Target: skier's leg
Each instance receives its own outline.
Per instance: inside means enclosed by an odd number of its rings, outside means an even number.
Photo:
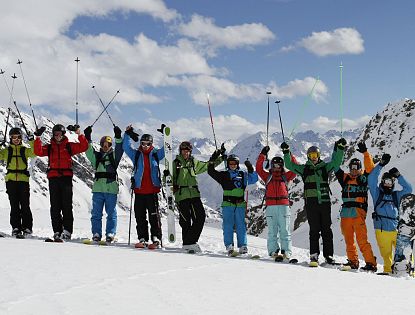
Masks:
[[[287,256],[291,256],[292,252],[291,231],[291,223],[290,216],[291,218],[290,207],[287,205],[279,205],[278,208],[278,222],[280,234],[281,242],[281,249],[284,250],[284,251]]]
[[[321,227],[320,216],[320,212],[317,204],[313,202],[311,202],[307,200],[306,207],[305,205],[307,217],[310,229],[309,233],[310,249],[310,255],[316,254],[318,255],[320,254],[319,245],[320,233]]]
[[[236,207],[234,215],[235,219],[236,232],[237,236],[237,245],[239,249],[243,246],[247,246],[247,235],[245,217],[245,207]]]
[[[206,214],[202,203],[200,198],[196,197],[191,199],[191,214],[193,223],[189,231],[189,241],[193,244],[197,243],[203,229],[206,216]]]
[[[19,182],[19,192],[20,206],[22,218],[22,229],[28,229],[32,232],[33,222],[33,218],[32,213],[30,207],[30,192],[29,183],[27,182]]]
[[[191,226],[191,208],[190,199],[186,199],[179,201],[177,204],[180,216],[179,217],[179,225],[181,226],[182,230],[182,237],[183,245],[188,245],[192,244],[189,239],[189,233]]]
[[[358,216],[355,220],[355,225],[356,239],[361,252],[364,258],[366,263],[369,263],[374,265],[375,267],[377,264],[373,252],[371,245],[368,240],[367,233],[367,228],[365,219],[366,217],[366,213],[365,211],[361,209],[357,209]]]
[[[149,239],[148,229],[147,212],[147,196],[149,195],[137,194],[135,196],[134,209],[136,221],[136,225],[138,240],[143,239],[146,241],[150,240]]]
[[[160,240],[161,240],[161,223],[159,219],[159,212],[158,214],[159,209],[158,196],[157,194],[151,194],[150,196],[149,194],[148,205],[149,218],[150,226],[150,232],[152,239],[155,237]]]
[[[62,233],[63,229],[63,224],[61,210],[62,205],[61,192],[61,187],[62,183],[59,177],[49,178],[50,207],[50,212],[53,232],[57,232]]]
[[[392,260],[393,256],[392,249],[393,244],[396,244],[397,231],[382,231],[376,228],[375,232],[377,241],[381,255],[384,261],[384,272],[388,272],[389,273],[391,272]]]
[[[226,247],[234,244],[233,240],[234,224],[234,215],[235,207],[227,206],[226,207],[222,207],[223,225],[222,223],[223,231],[223,235],[225,248]]]
[[[333,237],[333,235],[331,227],[332,222],[331,219],[331,207],[330,203],[323,203],[321,206],[321,234],[323,241],[323,256],[326,257],[333,256],[334,252]]]
[[[107,214],[106,223],[106,237],[110,234],[114,235],[116,234],[117,226],[117,211],[116,207],[117,203],[117,194],[105,193],[105,209]]]
[[[10,180],[6,182],[6,191],[8,195],[10,203],[11,208],[10,215],[10,223],[12,227],[12,229],[18,228],[20,230],[22,229],[21,222],[20,214],[19,195],[18,189],[17,182]]]
[[[354,227],[355,219],[357,218],[346,217],[342,217],[341,220],[340,225],[341,227],[341,231],[344,237],[346,248],[347,258],[352,262],[358,265],[359,265],[358,253],[356,247],[354,239]]]
[[[277,207],[278,206],[272,205],[266,207],[266,219],[268,227],[267,247],[268,253],[270,256],[275,252],[280,250],[278,234]]]
[[[102,235],[102,219],[104,203],[104,193],[98,192],[93,192],[92,195],[92,200],[91,223],[91,231],[94,236],[97,232],[101,237]]]
[[[73,200],[73,188],[72,177],[66,176],[62,178],[62,187],[61,194],[62,204],[63,226],[64,230],[65,230],[72,234],[73,230],[73,223],[74,221],[72,204]]]

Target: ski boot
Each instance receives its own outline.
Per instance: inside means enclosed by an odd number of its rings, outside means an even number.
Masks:
[[[370,272],[377,272],[377,266],[371,263],[366,263],[366,265],[360,268],[360,270]]]
[[[147,243],[145,239],[143,238],[141,238],[138,243],[135,244],[135,248],[136,248],[140,249],[145,248],[147,247]]]
[[[115,235],[113,233],[109,233],[108,235],[107,233],[106,240],[105,239],[106,243],[110,243],[114,242],[115,238]]]
[[[148,245],[148,249],[157,249],[161,247],[160,244],[161,244],[160,240],[156,237],[152,237],[152,244],[150,244]]]
[[[335,260],[332,256],[328,256],[326,257],[325,258],[325,262],[330,265],[337,265],[338,263],[337,264]]]
[[[97,233],[95,233],[92,238],[92,241],[95,242],[100,242],[101,240],[101,235]]]
[[[247,246],[241,246],[239,249],[239,254],[244,255],[242,254],[246,254],[248,253],[248,249]]]
[[[310,255],[310,259],[309,266],[312,267],[317,267],[319,266],[318,255],[319,254],[312,254]]]
[[[12,236],[18,239],[23,239],[24,237],[24,235],[22,231],[21,232],[19,228],[14,228],[12,231]]]
[[[23,230],[23,234],[24,238],[31,238],[32,236],[32,231],[29,229],[27,228]]]
[[[348,259],[346,263],[341,266],[340,270],[343,271],[358,270],[359,268],[359,262],[355,262]]]
[[[61,235],[61,239],[64,241],[71,240],[71,233],[69,231],[65,230],[64,230]]]

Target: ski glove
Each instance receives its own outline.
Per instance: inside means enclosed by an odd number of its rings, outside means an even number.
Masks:
[[[36,132],[35,130],[34,135],[38,136],[39,137],[41,136],[46,129],[47,128],[43,126],[40,128],[36,129]]]
[[[247,168],[248,172],[249,173],[253,173],[254,171],[254,169],[251,162],[248,160],[247,159],[244,163]]]
[[[224,155],[226,151],[225,144],[223,143],[222,142],[221,147],[219,150],[220,150],[220,154],[223,155]]]
[[[384,153],[381,158],[381,162],[380,160],[379,165],[383,167],[384,166],[385,166],[390,162],[391,156],[389,154],[385,153]]]
[[[393,167],[393,168],[389,170],[389,174],[393,177],[397,178],[401,175],[400,174],[399,170],[395,167]]]
[[[358,147],[357,151],[363,154],[363,153],[367,152],[367,148],[365,142],[360,142],[358,143]]]
[[[289,153],[289,145],[285,142],[283,142],[280,147],[281,147],[282,151],[284,154]]]
[[[132,139],[133,139],[134,142],[137,142],[139,137],[140,136],[136,133],[135,133],[133,128],[132,127],[127,129],[126,128],[125,134],[126,134]]]
[[[121,130],[118,126],[114,126],[114,134],[116,139],[120,139],[121,137]]]
[[[220,155],[221,154],[221,150],[219,149],[217,150],[215,150],[213,154],[211,156],[210,161],[216,161]]]
[[[86,138],[89,141],[87,142],[92,142],[91,136],[92,132],[92,128],[93,127],[89,126],[84,130],[84,134]]]
[[[346,146],[347,142],[344,138],[343,138],[339,139],[339,140],[335,142],[335,151],[338,148],[344,150],[345,146]]]
[[[69,131],[75,132],[81,127],[77,124],[73,125],[68,125],[67,128]]]
[[[261,150],[261,154],[265,155],[266,156],[270,150],[270,148],[268,145],[266,146]]]

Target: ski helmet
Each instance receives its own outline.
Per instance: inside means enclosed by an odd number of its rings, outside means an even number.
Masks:
[[[308,148],[307,153],[308,158],[311,155],[317,154],[317,157],[320,158],[320,149],[316,146],[312,146]]]
[[[147,141],[151,143],[153,143],[153,136],[149,134],[143,134],[140,139],[140,142]]]
[[[112,138],[109,136],[104,136],[100,139],[100,143],[101,147],[103,146],[104,142],[106,142],[110,145],[108,146],[112,146]]]
[[[272,158],[271,163],[271,168],[275,167],[273,166],[276,165],[281,165],[279,166],[284,167],[284,162],[283,158],[280,157],[280,156],[276,156]]]
[[[11,128],[9,132],[9,135],[10,137],[14,135],[22,136],[22,130],[20,128],[14,127],[15,128]]]
[[[361,161],[357,158],[353,158],[349,163],[349,168],[350,170],[355,169],[359,170],[362,169],[362,165]]]
[[[192,144],[188,141],[184,141],[180,144],[179,149],[179,151],[184,150],[188,150],[192,151]]]
[[[229,154],[226,161],[227,161],[226,165],[227,163],[227,168],[229,168],[229,162],[231,162],[232,161],[237,163],[237,168],[239,168],[239,164],[240,160],[238,156],[234,154],[230,154],[230,156]]]
[[[63,136],[66,132],[66,131],[65,127],[61,124],[56,124],[52,129],[52,134],[54,135],[55,132],[61,132]]]

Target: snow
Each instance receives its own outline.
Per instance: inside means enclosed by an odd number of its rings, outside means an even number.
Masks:
[[[40,239],[19,240],[10,238],[0,239],[0,246],[3,258],[0,267],[0,314],[147,314],[241,314],[290,313],[349,314],[352,306],[360,313],[375,314],[392,314],[396,312],[412,312],[414,304],[408,298],[408,293],[413,291],[414,282],[403,278],[395,278],[373,274],[344,272],[324,267],[310,268],[305,264],[308,259],[307,250],[294,247],[294,255],[301,262],[297,265],[279,264],[266,257],[266,240],[248,236],[249,252],[262,255],[262,260],[253,260],[240,257],[230,258],[224,255],[222,231],[216,227],[205,226],[200,242],[201,247],[208,252],[204,254],[189,255],[180,250],[180,226],[175,227],[179,230],[177,243],[171,245],[164,239],[166,249],[153,251],[136,249],[127,246],[128,215],[121,215],[119,219],[119,242],[114,246],[82,245],[78,239],[89,235],[89,221],[85,218],[76,218],[76,240],[62,244],[44,242]],[[46,215],[37,219],[34,235],[47,236],[50,229]],[[6,228],[7,209],[1,209],[1,229]],[[136,238],[133,224],[132,241]],[[168,225],[163,220],[163,228]]]

